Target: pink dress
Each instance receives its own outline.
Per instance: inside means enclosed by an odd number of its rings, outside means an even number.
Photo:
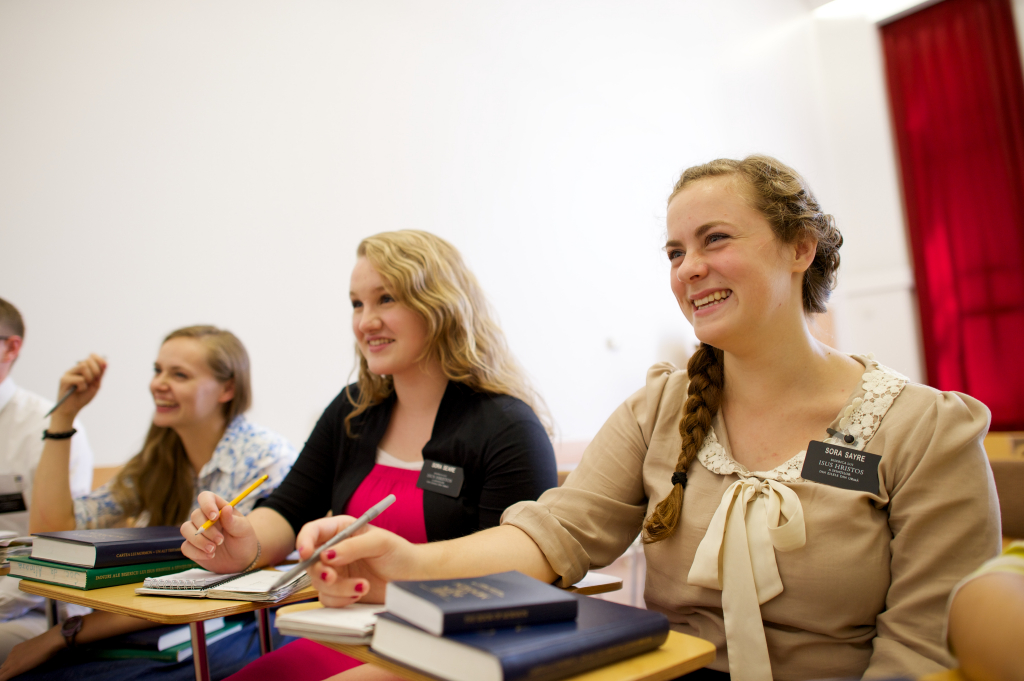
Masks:
[[[370,524],[391,531],[414,543],[426,543],[427,539],[423,509],[423,490],[416,486],[420,471],[377,463],[353,494],[346,507],[346,515],[358,517],[388,494],[395,494],[396,502]],[[292,681],[320,681],[364,663],[305,639],[300,639],[260,657],[232,676],[227,681],[262,681],[281,679]],[[385,460],[394,463],[399,461],[378,449],[378,461]]]

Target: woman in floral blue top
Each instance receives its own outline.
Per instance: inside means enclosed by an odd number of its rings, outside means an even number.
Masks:
[[[270,478],[237,507],[244,514],[279,485],[296,459],[296,450],[281,436],[248,422],[244,415],[251,402],[249,359],[243,344],[232,333],[210,326],[191,326],[173,332],[165,338],[155,362],[150,389],[156,410],[141,451],[133,457],[112,481],[85,497],[72,500],[68,475],[69,439],[47,439],[33,484],[30,523],[31,532],[127,526],[179,525],[195,510],[198,491],[212,489],[229,498],[266,473]],[[59,436],[71,430],[74,418],[97,394],[108,364],[101,356],[91,355],[62,376],[58,393],[62,395],[74,386],[75,391],[53,414],[46,434]],[[0,670],[0,680],[35,668],[67,646],[60,625],[14,648]],[[97,611],[84,617],[76,637],[77,645],[152,626],[151,622]]]

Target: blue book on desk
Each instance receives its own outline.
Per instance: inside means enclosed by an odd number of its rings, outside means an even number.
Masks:
[[[371,646],[376,654],[447,681],[554,681],[659,648],[668,636],[669,624],[664,615],[594,598],[572,595],[578,604],[577,620],[547,624],[509,627],[441,636],[435,636],[388,613],[378,615]]]
[[[474,578],[429,580],[398,581],[387,584],[384,606],[388,612],[435,635],[446,635],[460,632],[526,624],[537,624],[576,619],[577,601],[570,593],[515,571],[509,571]]]
[[[54,562],[93,568],[101,568],[175,560],[180,560],[184,558],[180,548],[184,540],[177,525],[139,528],[117,528],[39,533],[35,535],[32,548],[32,558]]]

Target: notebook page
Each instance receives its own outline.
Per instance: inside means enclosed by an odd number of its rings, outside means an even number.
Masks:
[[[363,635],[372,631],[379,613],[385,611],[384,604],[369,604],[355,603],[342,608],[317,608],[279,615],[275,622],[278,627],[287,626],[317,632],[332,632],[351,635]]]
[[[223,591],[246,594],[265,594],[270,592],[271,585],[281,576],[277,571],[260,570],[252,572],[232,580],[228,583],[223,585]],[[289,586],[303,577],[306,573],[300,573],[296,578],[290,581]]]
[[[218,574],[199,568],[193,568],[176,574],[144,579],[143,588],[166,589],[186,589],[193,590],[204,589],[233,579],[243,573],[232,573]]]

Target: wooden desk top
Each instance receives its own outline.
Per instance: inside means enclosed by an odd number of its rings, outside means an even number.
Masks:
[[[565,681],[668,681],[706,666],[715,659],[716,651],[715,645],[705,640],[670,630],[667,641],[659,649],[565,679]],[[361,661],[381,667],[411,681],[437,681],[434,677],[425,675],[376,655],[366,645],[347,645],[324,642],[317,642]]]
[[[18,587],[25,592],[109,612],[131,616],[163,624],[184,624],[224,616],[254,611],[263,608],[317,598],[317,591],[312,587],[308,587],[281,600],[273,603],[210,599],[206,598],[179,598],[160,596],[144,596],[135,594],[135,589],[141,586],[142,582],[90,590],[83,590],[22,579]]]
[[[932,674],[922,677],[917,681],[968,681],[958,669],[954,669]]]

